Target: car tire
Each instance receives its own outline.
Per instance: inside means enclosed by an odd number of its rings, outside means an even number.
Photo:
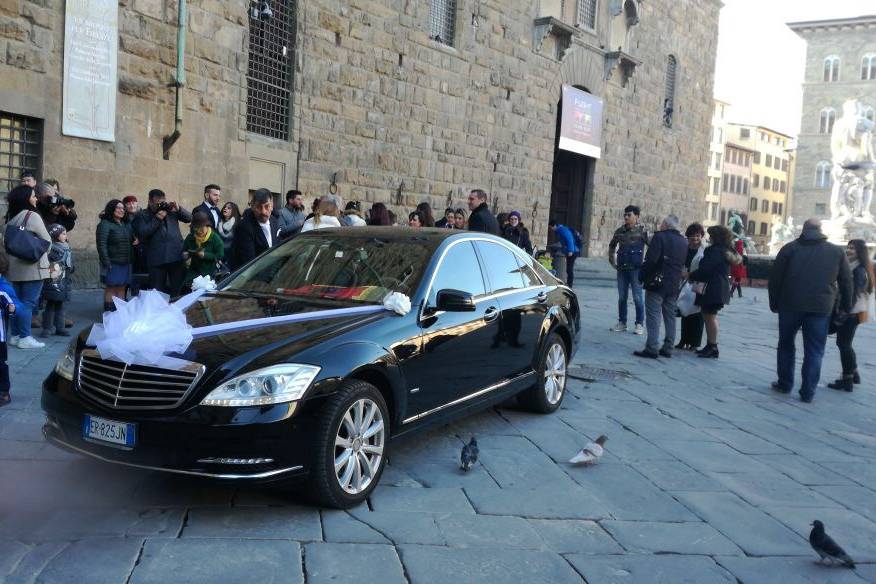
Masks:
[[[560,407],[565,394],[565,387],[567,379],[568,353],[567,347],[561,337],[555,333],[551,333],[544,344],[540,353],[538,366],[536,370],[537,380],[533,386],[519,394],[518,399],[521,405],[528,410],[540,413],[552,413]]]
[[[353,507],[365,501],[378,483],[386,463],[386,453],[390,432],[390,418],[384,398],[376,387],[369,383],[358,380],[346,380],[323,407],[316,435],[313,461],[310,472],[310,495],[321,505],[342,509]],[[381,423],[379,430],[375,430],[378,418]],[[379,446],[380,454],[375,453]]]

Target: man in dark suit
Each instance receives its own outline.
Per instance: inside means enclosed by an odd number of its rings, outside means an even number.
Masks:
[[[495,235],[500,235],[500,228],[497,220],[490,210],[487,204],[487,193],[480,189],[475,189],[470,192],[468,199],[468,204],[471,214],[469,218],[468,227],[470,231],[475,231],[489,233]]]
[[[273,213],[273,200],[272,193],[267,189],[258,189],[253,195],[250,205],[235,228],[231,251],[232,270],[242,266],[265,251],[279,244],[279,227],[277,218]]]
[[[204,187],[203,202],[192,210],[192,214],[201,211],[208,215],[211,221],[211,226],[213,230],[217,229],[218,225],[222,221],[220,204],[221,194],[221,189],[219,185],[213,184],[209,184]]]
[[[183,238],[179,223],[191,223],[191,214],[175,202],[167,202],[165,193],[159,189],[154,189],[149,192],[148,207],[138,213],[133,222],[134,232],[143,247],[149,274],[148,288],[157,289],[174,297],[180,294],[186,271],[183,255]]]

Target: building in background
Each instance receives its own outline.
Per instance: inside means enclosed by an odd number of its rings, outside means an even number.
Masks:
[[[728,140],[745,147],[753,151],[751,171],[750,196],[748,203],[747,235],[752,238],[759,250],[766,252],[766,245],[770,240],[772,222],[777,219],[784,221],[787,216],[791,185],[791,176],[794,159],[794,142],[793,137],[762,126],[731,123],[728,127]]]
[[[803,81],[803,101],[801,127],[798,143],[791,215],[801,220],[811,217],[826,218],[830,216],[829,204],[832,185],[832,159],[830,143],[833,124],[841,117],[843,103],[850,99],[857,99],[863,108],[863,114],[871,120],[876,118],[876,15],[849,18],[789,23],[789,27],[807,42],[805,77]]]
[[[278,195],[297,187],[309,198],[333,191],[366,207],[379,200],[401,215],[426,200],[439,212],[447,206],[464,206],[469,189],[485,188],[494,210],[520,210],[538,244],[544,244],[550,217],[582,231],[586,254],[602,256],[627,204],[639,204],[650,227],[670,211],[686,221],[700,218],[713,103],[701,97],[712,94],[720,4],[719,0],[598,0],[519,2],[362,0],[341,10],[330,0],[215,2],[164,2],[159,0],[67,2],[15,0],[0,4],[0,193],[8,191],[24,168],[59,179],[65,194],[75,199],[80,222],[70,239],[81,260],[77,272],[96,283],[93,231],[99,211],[110,198],[134,193],[144,201],[149,188],[162,188],[170,198],[190,207],[199,202],[205,183],[221,184],[224,198],[244,204],[253,188],[266,187]],[[583,154],[558,147],[562,109],[562,98],[564,85],[589,94],[589,103],[601,103],[602,114],[582,112],[578,122],[600,130],[591,137],[598,149]],[[187,17],[180,22],[178,9],[187,5]]]
[[[735,143],[728,139],[725,143],[722,170],[720,224],[726,225],[731,215],[735,213],[741,217],[746,225],[748,225],[748,212],[751,183],[751,170],[754,151]]]
[[[712,120],[712,131],[709,152],[708,168],[707,172],[708,180],[707,189],[705,195],[705,204],[703,225],[707,227],[718,223],[720,218],[722,183],[722,173],[724,154],[724,144],[727,137],[726,133],[727,125],[727,116],[731,104],[715,99]]]

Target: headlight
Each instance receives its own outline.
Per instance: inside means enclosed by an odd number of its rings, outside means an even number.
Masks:
[[[57,362],[54,369],[55,373],[59,376],[69,381],[73,380],[75,365],[76,338],[68,346],[65,352]]]
[[[293,401],[300,399],[320,370],[317,366],[298,364],[282,364],[260,369],[232,379],[213,390],[202,400],[201,405],[234,407],[268,405]]]

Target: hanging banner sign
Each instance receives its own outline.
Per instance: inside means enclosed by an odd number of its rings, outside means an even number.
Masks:
[[[603,121],[603,100],[591,94],[568,85],[562,85],[562,113],[560,133],[559,148],[594,158],[601,158],[601,137]]]
[[[118,31],[118,0],[67,0],[65,10],[64,65],[62,132],[65,135],[111,142],[115,141],[114,133],[116,112]]]

